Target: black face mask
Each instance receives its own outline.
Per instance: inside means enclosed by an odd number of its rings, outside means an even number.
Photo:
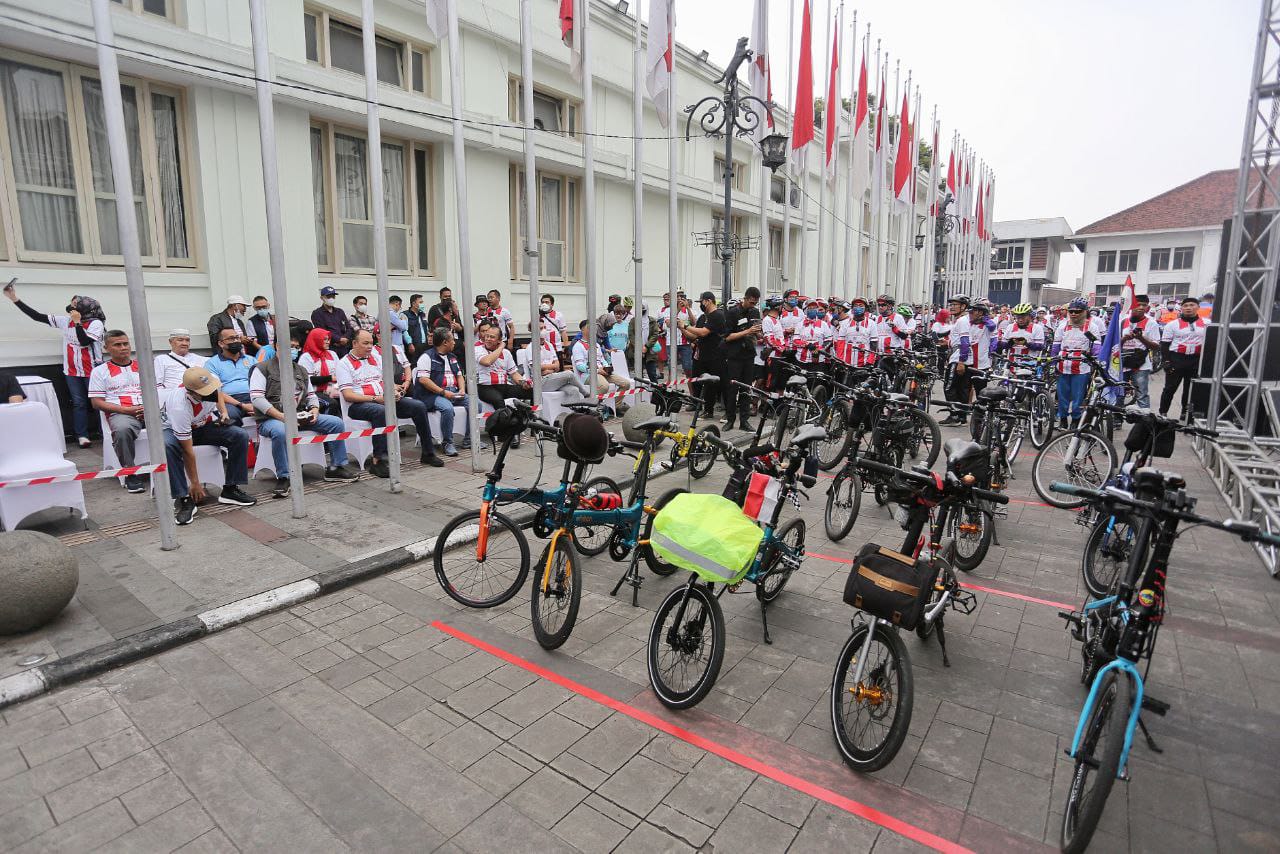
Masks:
[[[210,403],[216,402],[218,398],[218,393],[215,389],[215,391],[209,394],[205,395],[199,395],[200,399],[205,402]]]
[[[225,345],[225,349],[232,354],[238,354],[242,352],[243,348],[243,343],[239,341],[234,341]]]

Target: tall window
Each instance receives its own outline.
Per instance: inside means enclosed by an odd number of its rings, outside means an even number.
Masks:
[[[115,188],[106,133],[103,94],[99,81],[89,70],[30,56],[0,55],[0,101],[4,123],[0,133],[0,189],[9,203],[0,207],[0,231],[7,233],[2,243],[18,261],[121,264]],[[121,88],[133,186],[129,190],[138,221],[139,243],[144,265],[153,266],[193,266],[188,229],[190,211],[185,171],[185,125],[182,95],[176,90],[126,77]]]
[[[1166,248],[1151,249],[1149,265],[1149,270],[1154,271],[1165,271],[1169,270],[1170,260],[1170,249]]]
[[[569,136],[577,136],[577,116],[578,105],[575,100],[543,88],[535,84],[533,94],[534,129]],[[508,97],[509,103],[509,121],[523,123],[525,119],[523,97],[523,89],[519,78],[511,77],[509,81]]]
[[[144,13],[161,17],[170,20],[176,20],[176,0],[112,0],[112,2],[123,6],[135,12]]]
[[[733,188],[740,191],[748,191],[748,173],[746,164],[741,161],[733,160],[733,167],[734,172],[732,182]],[[721,156],[716,156],[714,166],[714,180],[717,187],[721,187],[724,181],[725,171],[725,161]]]
[[[767,286],[768,293],[780,293],[783,269],[783,231],[781,227],[770,225],[769,230]]]
[[[1122,250],[1118,252],[1117,267],[1117,272],[1133,272],[1137,270],[1138,250],[1135,249],[1131,250]]]
[[[304,42],[308,61],[362,75],[364,71],[362,30],[358,21],[344,19],[326,10],[308,7],[304,12]],[[375,61],[377,77],[380,82],[425,94],[427,90],[426,48],[390,34],[375,32]]]
[[[1116,271],[1116,251],[1103,251],[1098,254],[1097,272],[1102,273],[1111,273]]]
[[[1025,246],[1019,245],[1017,246],[1007,246],[1001,247],[996,250],[996,260],[993,269],[1001,270],[1021,268],[1024,264],[1025,250]]]
[[[1172,263],[1172,269],[1177,270],[1191,269],[1193,264],[1194,256],[1194,247],[1178,247],[1173,250]]]
[[[537,238],[541,277],[550,280],[573,281],[578,279],[577,249],[579,239],[578,180],[565,176],[541,171],[537,173]],[[515,225],[512,246],[512,262],[513,278],[525,278],[525,236],[527,232],[526,212],[527,204],[525,173],[513,165],[511,172],[511,220]]]
[[[338,272],[370,272],[374,267],[373,199],[370,184],[370,162],[367,138],[359,131],[327,126],[313,126],[311,134],[312,174],[318,268]],[[390,272],[405,274],[428,274],[433,270],[429,253],[431,225],[428,214],[431,210],[430,151],[384,137],[381,147],[387,264]]]

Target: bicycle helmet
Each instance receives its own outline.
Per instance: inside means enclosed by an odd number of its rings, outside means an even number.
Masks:
[[[876,303],[885,303],[891,306],[895,304],[895,301],[893,297],[887,294],[882,294],[876,298]]]
[[[520,432],[527,426],[525,415],[517,405],[507,405],[494,411],[485,422],[485,432],[496,439],[503,440]]]
[[[914,310],[909,304],[903,304],[898,306],[896,310],[898,314],[905,318],[909,319],[914,316]]]
[[[623,416],[621,420],[622,431],[625,439],[632,442],[645,442],[649,435],[646,431],[637,429],[636,425],[654,418],[658,417],[658,411],[652,403],[636,403],[631,406]]]
[[[948,304],[958,304],[966,306],[970,305],[970,299],[967,295],[961,294],[952,295],[948,300]]]
[[[867,307],[868,303],[866,298],[859,296],[855,296],[850,302],[851,305],[861,304],[864,308]]]
[[[1068,311],[1086,311],[1090,308],[1090,304],[1088,300],[1082,297],[1078,297],[1073,299],[1068,303],[1067,308]]]
[[[584,413],[572,413],[563,419],[558,448],[558,456],[576,462],[597,464],[603,461],[609,446],[609,435],[598,417]]]
[[[979,311],[990,314],[991,306],[987,300],[979,300],[969,305],[969,311]]]
[[[1030,314],[1033,310],[1032,306],[1028,303],[1021,303],[1013,306],[1012,313],[1015,315],[1021,315]]]
[[[766,310],[782,309],[781,308],[784,302],[781,297],[769,297],[764,304]]]

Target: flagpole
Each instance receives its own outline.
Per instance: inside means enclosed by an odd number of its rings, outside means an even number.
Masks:
[[[384,335],[378,344],[382,359],[385,426],[395,426],[398,422],[394,379],[396,360],[391,337],[390,311],[384,199],[385,195],[381,145],[373,0],[362,0],[362,32],[364,75],[366,92],[369,182],[372,214],[374,263],[379,303],[378,315]],[[393,493],[401,492],[400,476],[401,448],[399,431],[387,435],[389,474],[389,490]]]
[[[867,290],[868,300],[872,299],[877,292],[882,270],[880,252],[881,191],[883,182],[881,148],[879,144],[873,143],[872,157],[873,161],[872,176],[872,233],[869,237],[869,247],[871,251],[873,272],[871,285]],[[881,39],[877,38],[876,55],[876,75],[877,107],[875,115],[877,142],[885,136],[883,125],[885,116],[883,102],[885,70],[881,57]]]
[[[577,0],[581,29],[580,40],[582,56],[583,94],[582,110],[584,129],[584,181],[583,204],[586,311],[591,339],[586,344],[588,355],[588,374],[592,401],[597,400],[596,383],[599,371],[595,342],[596,292],[596,248],[594,136],[594,87],[590,38],[590,0]],[[575,17],[574,27],[579,26],[579,18]]]
[[[894,219],[894,202],[889,205],[889,217],[886,226],[886,278],[891,275],[897,278],[897,265],[898,244]],[[891,198],[895,197],[892,177],[896,171],[897,161],[896,145],[892,145],[893,140],[886,139],[886,157],[892,157],[892,169],[886,169],[886,176],[889,180]],[[899,107],[899,98],[901,86],[900,75],[900,57],[895,62],[895,88],[893,97],[890,103],[896,111]],[[889,254],[894,254],[894,263],[889,265]],[[898,127],[898,135],[902,134],[905,129]],[[894,284],[900,289],[900,278]],[[893,114],[889,114],[886,118],[891,118]]]
[[[851,52],[850,57],[850,94],[852,110],[850,112],[850,133],[845,196],[845,221],[840,296],[847,301],[852,296],[853,290],[851,283],[854,277],[852,272],[854,239],[853,200],[855,185],[856,114],[858,97],[857,28],[857,10],[853,9],[850,33]]]
[[[457,0],[446,0],[449,53],[450,102],[455,200],[458,234],[459,291],[463,306],[472,306],[471,260],[469,234],[469,210],[464,131],[462,118],[463,96],[461,52],[457,8]],[[471,467],[473,472],[480,472],[478,400],[472,381],[468,383],[467,406],[468,434],[472,441]],[[476,341],[473,323],[463,322],[465,359],[474,359]],[[444,441],[451,441],[451,437],[446,436]]]
[[[679,342],[678,323],[679,306],[677,301],[678,257],[679,244],[678,235],[677,143],[676,128],[676,56],[674,34],[674,3],[668,9],[667,31],[670,35],[670,74],[668,90],[668,186],[667,191],[668,213],[668,281],[669,305],[667,325],[668,345],[668,383],[676,382],[677,351]],[[589,321],[593,323],[595,319],[588,317]]]
[[[840,132],[843,113],[843,100],[839,92],[838,60],[843,48],[842,32],[844,0],[841,0],[833,42],[832,51],[833,62],[830,76],[834,85],[828,85],[835,95],[830,110],[832,118],[830,131],[833,135],[832,140],[831,169],[831,210],[829,218],[830,246],[829,276],[830,282],[829,295],[837,295],[837,286],[839,266],[837,262],[837,228],[836,203],[838,196],[840,173]]]
[[[771,100],[771,61],[767,44],[754,43],[760,34],[767,40],[768,23],[766,3],[757,5],[757,13],[763,10],[762,21],[753,20],[752,47],[753,53],[751,82],[762,81],[759,92],[753,84],[751,94],[770,104],[769,110],[757,126],[756,140],[758,144],[770,131],[773,114]],[[757,145],[759,152],[759,184],[758,193],[760,236],[758,263],[758,287],[762,297],[768,293],[768,266],[771,250],[768,209],[769,193],[771,177],[764,167],[763,150]],[[755,68],[760,68],[760,74],[755,73]],[[763,33],[756,33],[757,28]],[[758,65],[763,60],[763,66]]]
[[[534,117],[532,0],[520,0],[521,64],[521,83],[520,90],[524,120],[523,138],[524,154],[525,212],[524,252],[532,333],[538,344],[532,345],[529,371],[533,386],[532,395],[535,403],[540,402],[542,381],[540,368],[542,331],[540,313],[540,260],[539,221],[537,213],[537,198],[540,191],[540,184],[537,171]]]
[[[909,267],[908,262],[908,251],[904,242],[904,237],[908,230],[913,216],[913,206],[909,201],[900,214],[895,233],[897,244],[897,252],[898,300],[906,302],[910,302],[910,289],[907,277]],[[908,183],[914,174],[911,161],[911,146],[912,142],[910,105],[912,86],[912,70],[909,69],[905,88],[902,93],[908,104],[907,119],[906,126],[900,126],[898,130],[900,137],[906,141],[906,151],[908,159]],[[895,176],[897,168],[897,154],[895,154]],[[899,101],[895,95],[895,105]],[[897,189],[895,185],[895,198]]]
[[[642,144],[643,128],[643,108],[641,90],[644,73],[644,62],[641,35],[642,6],[640,0],[636,0],[633,63],[633,125],[634,129],[633,154],[634,185],[633,190],[633,244],[634,286],[633,327],[633,377],[638,378],[642,377],[643,358],[647,340],[643,332],[643,152]]]
[[[824,118],[822,132],[821,160],[818,211],[818,233],[815,296],[819,296],[825,280],[823,275],[825,248],[825,231],[829,218],[827,214],[827,191],[828,187],[827,174],[829,167],[826,154],[832,131],[834,105],[829,104],[831,91],[830,82],[832,70],[831,36],[832,22],[831,2],[828,0],[824,16],[825,20],[823,50],[827,60],[824,70]]]
[[[790,282],[792,208],[791,201],[793,165],[789,164],[783,171],[784,183],[783,217],[782,267],[780,285],[781,292],[785,293]],[[794,58],[795,0],[789,0],[788,51],[788,87],[791,92],[790,112],[792,129],[794,129],[795,101]]]

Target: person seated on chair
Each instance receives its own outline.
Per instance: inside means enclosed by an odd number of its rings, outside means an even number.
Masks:
[[[90,374],[88,393],[92,407],[106,415],[111,441],[121,466],[126,468],[135,465],[135,447],[137,438],[144,428],[141,382],[137,361],[133,358],[130,340],[127,334],[120,330],[108,330],[104,336],[108,360],[96,366]],[[125,479],[125,487],[131,493],[143,493],[148,486],[145,476],[129,475]]]
[[[351,419],[367,421],[374,427],[386,427],[384,400],[382,354],[374,350],[372,333],[363,329],[354,334],[351,352],[337,363],[336,378],[338,389],[348,404],[348,415]],[[398,418],[410,418],[414,423],[422,448],[420,463],[440,468],[444,463],[435,453],[427,418],[428,410],[419,400],[403,395],[409,386],[407,376],[403,383],[394,387],[395,412]],[[373,453],[368,468],[377,477],[390,478],[390,471],[386,459],[388,447],[387,435],[382,434],[372,437]]]
[[[610,383],[616,385],[619,391],[628,390],[631,385],[630,380],[618,374],[613,370],[611,358],[604,348],[598,342],[589,338],[588,321],[584,320],[579,325],[580,333],[571,350],[573,369],[585,387],[589,373],[589,352],[588,347],[594,345],[596,349],[597,372],[594,385],[598,394],[604,394],[609,392]]]
[[[545,339],[542,339],[539,353],[535,360],[533,352],[533,337],[522,351],[532,373],[534,364],[539,365],[543,392],[564,392],[566,403],[582,400],[589,396],[590,392],[574,371],[564,369],[557,348]]]
[[[327,414],[338,414],[340,410],[337,388],[334,382],[338,357],[330,348],[332,335],[328,330],[316,328],[308,332],[298,364],[308,373],[310,385],[315,389],[321,412]]]
[[[198,444],[223,448],[227,454],[224,466],[225,481],[217,503],[252,507],[257,501],[241,488],[248,482],[248,434],[240,427],[232,425],[226,408],[228,398],[221,393],[221,380],[205,367],[193,367],[184,372],[183,386],[162,393],[161,402],[167,468],[177,524],[186,525],[191,523],[197,512],[196,506],[206,495],[199,473],[194,449]]]
[[[478,378],[477,396],[481,402],[487,403],[496,409],[503,407],[506,398],[516,398],[528,401],[532,400],[531,383],[518,371],[511,353],[503,346],[501,332],[496,324],[485,327],[481,343],[476,344],[474,356]],[[513,447],[518,447],[521,439],[517,434],[513,443]]]
[[[249,380],[250,396],[258,416],[258,433],[271,441],[276,482],[272,497],[284,498],[290,495],[288,444],[284,417],[280,364],[278,358],[257,363]],[[320,413],[318,399],[306,370],[297,364],[301,343],[305,337],[301,328],[293,327],[290,332],[290,356],[294,379],[294,397],[299,432],[305,430],[324,435],[340,433],[346,429],[340,417]],[[348,465],[345,441],[338,440],[325,443],[325,449],[330,453],[330,464],[325,468],[324,481],[353,482],[359,473]]]
[[[169,334],[168,338],[171,348],[170,353],[158,354],[154,357],[154,365],[157,387],[162,390],[177,388],[182,385],[182,376],[188,368],[203,366],[207,360],[204,356],[190,352],[191,339],[189,330],[175,327]]]
[[[233,423],[239,426],[253,410],[250,400],[248,382],[249,374],[256,362],[254,358],[244,354],[244,345],[240,335],[234,329],[224,328],[218,333],[217,352],[205,362],[204,366],[220,380],[220,393],[230,407],[227,411]]]
[[[21,385],[15,376],[7,373],[0,372],[0,403],[14,404],[23,402],[27,399]]]
[[[454,354],[455,340],[452,330],[446,327],[439,327],[431,331],[430,346],[419,359],[415,371],[416,382],[415,395],[428,409],[439,413],[444,452],[446,456],[457,456],[458,452],[453,442],[455,407],[467,408],[468,402],[465,377]],[[464,416],[464,431],[463,448],[470,448],[470,421]]]

